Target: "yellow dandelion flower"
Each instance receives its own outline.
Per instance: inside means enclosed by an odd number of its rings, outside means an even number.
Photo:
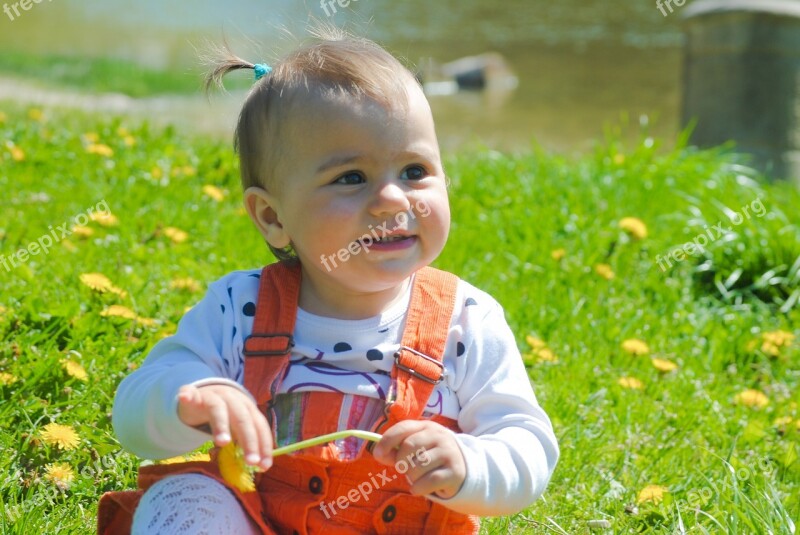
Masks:
[[[128,135],[123,138],[123,143],[128,147],[133,147],[136,143],[136,139],[132,136]]]
[[[90,216],[91,220],[105,227],[110,227],[117,226],[119,222],[117,217],[110,212],[93,212]]]
[[[204,185],[202,189],[203,193],[212,199],[218,202],[224,200],[225,194],[221,189],[215,186],[211,185]]]
[[[189,177],[195,176],[197,172],[195,168],[187,165],[180,168],[180,172],[186,176]]]
[[[31,120],[39,122],[43,121],[44,117],[44,115],[41,109],[36,108],[32,108],[28,110],[28,116]]]
[[[12,160],[18,162],[24,161],[26,157],[25,152],[21,149],[12,143],[8,143],[7,146],[10,152]]]
[[[79,437],[73,427],[54,423],[45,425],[41,433],[41,438],[45,443],[63,450],[68,450],[75,449],[79,444]]]
[[[557,249],[556,249],[551,252],[551,258],[556,261],[560,261],[566,254],[566,253],[565,249],[561,248]]]
[[[546,343],[540,339],[531,335],[526,336],[526,341],[532,349],[537,350],[546,347]]]
[[[617,382],[620,386],[627,389],[631,389],[640,390],[644,388],[644,384],[639,379],[632,377],[620,377]]]
[[[236,215],[242,216],[247,215],[248,212],[247,211],[244,207],[239,207],[235,212]]]
[[[188,238],[188,234],[184,231],[175,227],[167,227],[163,229],[163,233],[171,240],[175,243],[178,244],[185,242]]]
[[[10,385],[16,382],[17,382],[17,378],[13,375],[9,373],[5,372],[0,372],[0,385]]]
[[[66,239],[61,241],[61,245],[67,250],[71,252],[76,252],[77,248],[70,240]]]
[[[609,264],[601,264],[594,265],[594,270],[598,275],[607,280],[611,280],[616,276]]]
[[[155,326],[157,323],[156,319],[147,318],[140,316],[136,316],[138,317],[134,318],[138,323],[146,327],[151,327]]]
[[[155,179],[161,179],[163,176],[163,172],[161,168],[157,166],[154,166],[151,170],[150,172],[151,176]]]
[[[127,307],[120,305],[112,305],[100,312],[100,316],[107,317],[119,317],[134,320],[138,318],[137,314]]]
[[[755,389],[747,389],[735,395],[734,402],[737,404],[753,408],[761,408],[765,407],[769,404],[769,400],[763,392]]]
[[[119,137],[124,137],[129,135],[129,131],[123,126],[118,127],[118,128],[116,132]]]
[[[250,492],[255,490],[252,470],[245,464],[241,450],[232,442],[219,449],[218,459],[219,469],[224,480],[235,488],[243,492]]]
[[[651,361],[653,365],[659,372],[666,373],[676,370],[678,367],[678,365],[670,360],[658,358],[653,358]]]
[[[641,504],[647,502],[652,502],[656,504],[660,503],[663,499],[663,495],[669,492],[668,488],[660,485],[647,485],[638,493],[637,500],[637,504]]]
[[[53,483],[60,488],[65,489],[72,483],[75,477],[75,474],[72,468],[66,463],[50,463],[45,466],[44,478]]]
[[[187,290],[191,292],[199,292],[202,288],[199,282],[191,278],[187,277],[185,278],[179,278],[175,279],[170,282],[170,288],[177,290]]]
[[[775,331],[762,333],[762,337],[765,343],[768,343],[778,347],[784,347],[790,345],[794,341],[795,337],[793,333],[786,331],[779,330]]]
[[[94,229],[84,226],[80,225],[76,225],[70,230],[73,234],[81,238],[86,238],[91,237],[94,233]]]
[[[123,297],[127,297],[127,292],[118,288],[104,275],[100,273],[85,273],[80,275],[80,281],[85,285],[93,290],[103,293],[113,293]]]
[[[613,162],[617,165],[622,165],[625,161],[625,155],[620,153],[618,153],[613,156]]]
[[[548,348],[543,348],[536,351],[539,362],[550,362],[554,363],[558,362],[557,356]]]
[[[86,143],[92,145],[90,144],[95,144],[99,141],[99,137],[97,133],[93,132],[89,132],[82,135],[83,138]]]
[[[786,416],[784,417],[780,417],[775,419],[773,426],[776,427],[781,428],[781,431],[785,430],[785,427],[791,424],[793,420],[791,417]],[[800,423],[800,420],[797,421]]]
[[[774,344],[766,341],[762,343],[761,348],[760,348],[762,352],[771,357],[776,357],[780,356],[780,348]]]
[[[114,155],[113,149],[107,145],[103,144],[93,143],[86,147],[86,152],[89,154],[93,154],[102,156],[106,157],[110,157]]]
[[[649,346],[643,341],[638,339],[627,339],[622,342],[621,347],[625,352],[636,356],[646,355],[649,354],[650,350]]]
[[[84,381],[88,380],[88,375],[84,367],[80,364],[72,360],[65,359],[61,361],[61,364],[67,374],[68,375],[79,380]]]
[[[633,238],[639,240],[646,238],[648,234],[647,225],[641,220],[634,217],[624,217],[619,222],[619,227]]]

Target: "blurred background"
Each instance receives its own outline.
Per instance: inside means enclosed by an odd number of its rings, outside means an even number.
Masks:
[[[652,1],[610,0],[602,2],[509,0],[493,3],[477,0],[352,0],[348,8],[328,7],[329,17],[319,3],[290,0],[230,0],[226,2],[179,2],[102,0],[46,0],[12,19],[0,12],[0,99],[13,98],[40,104],[54,104],[137,113],[196,130],[230,137],[240,103],[252,78],[243,74],[241,82],[232,84],[229,95],[215,95],[209,103],[199,91],[200,68],[196,49],[209,39],[219,42],[226,35],[236,51],[247,59],[270,61],[293,48],[286,31],[302,38],[311,19],[333,22],[376,40],[412,64],[424,67],[492,51],[502,55],[518,80],[517,87],[496,91],[472,91],[430,96],[443,148],[450,149],[477,144],[504,150],[522,150],[534,143],[558,152],[586,152],[608,126],[635,123],[624,135],[639,138],[640,124],[649,123],[648,133],[670,141],[679,128],[679,99],[682,38],[678,11],[665,17]],[[123,97],[88,98],[76,92],[81,89],[132,95],[136,100]],[[107,81],[121,77],[117,86],[91,86],[92,81]],[[141,88],[141,68],[150,72],[152,82]]]

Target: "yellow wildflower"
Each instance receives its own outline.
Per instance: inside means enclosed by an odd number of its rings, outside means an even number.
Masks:
[[[39,122],[43,121],[44,115],[41,109],[36,108],[32,108],[28,110],[28,116],[31,120]]]
[[[667,373],[676,370],[678,367],[678,365],[670,360],[658,358],[653,358],[652,361],[653,366],[660,372]]]
[[[211,185],[204,185],[202,190],[207,196],[216,201],[219,202],[223,200],[226,194],[219,188],[215,186]]]
[[[58,487],[66,490],[75,478],[75,473],[69,465],[65,463],[51,463],[45,466],[45,471],[44,478],[53,483]]]
[[[617,165],[621,165],[625,162],[625,158],[624,154],[618,153],[613,156],[613,162]]]
[[[100,273],[85,273],[80,275],[80,280],[83,284],[92,289],[101,293],[113,293],[123,297],[127,297],[127,292],[118,288],[104,275]]]
[[[650,350],[649,346],[643,341],[638,339],[627,339],[622,342],[621,347],[625,352],[636,356],[645,355],[649,354]]]
[[[119,317],[127,319],[137,319],[137,314],[127,307],[120,305],[111,305],[102,311],[100,315],[104,317]]]
[[[44,426],[41,436],[43,441],[48,444],[64,450],[68,450],[75,449],[79,444],[79,437],[73,427],[54,423]]]
[[[794,341],[795,337],[793,333],[786,331],[779,330],[775,331],[762,333],[762,337],[765,343],[769,343],[779,347],[784,347],[790,345]]]
[[[248,212],[247,211],[245,208],[240,206],[235,212],[236,215],[242,216],[247,215]]]
[[[185,278],[181,278],[175,279],[170,282],[170,288],[177,290],[187,290],[191,292],[199,292],[202,288],[199,282],[191,278],[187,277]]]
[[[99,141],[99,137],[97,133],[93,132],[88,132],[83,135],[83,137],[84,141],[88,144],[95,144]]]
[[[175,227],[167,227],[163,229],[163,233],[171,240],[175,243],[178,244],[185,242],[188,238],[188,234],[184,231]]]
[[[65,239],[61,241],[61,245],[67,250],[71,252],[77,251],[77,247],[70,241],[71,240]]]
[[[163,172],[161,168],[157,166],[155,166],[151,169],[150,173],[154,179],[161,179],[163,176]]]
[[[622,387],[628,389],[633,389],[640,390],[644,387],[643,383],[639,379],[632,377],[622,377],[618,379],[618,384]]]
[[[550,362],[554,363],[559,361],[556,355],[548,348],[543,348],[536,351],[535,352],[538,357],[539,362]]]
[[[648,485],[639,492],[637,499],[637,504],[641,504],[647,502],[652,502],[656,504],[660,503],[663,499],[663,495],[668,492],[668,488],[658,485]]]
[[[647,227],[643,221],[634,217],[624,217],[619,222],[619,227],[633,238],[639,240],[646,238],[648,234]]]
[[[5,372],[0,372],[0,385],[10,385],[16,382],[17,382],[17,378],[13,375],[9,373]]]
[[[72,360],[65,359],[61,361],[62,366],[68,375],[79,380],[84,381],[88,380],[88,375],[83,366],[76,362]]]
[[[128,147],[133,147],[136,143],[136,139],[132,136],[128,135],[123,138],[123,143]]]
[[[89,154],[94,154],[107,157],[111,157],[114,153],[112,149],[108,146],[104,144],[100,144],[92,143],[86,147],[86,152]]]
[[[9,142],[7,146],[10,152],[12,160],[19,162],[24,161],[26,157],[25,152],[14,144]]]
[[[118,225],[119,222],[117,217],[110,212],[93,212],[90,216],[91,220],[105,227],[110,227]]]
[[[540,339],[531,335],[526,336],[526,341],[532,349],[537,350],[546,347],[546,343]]]
[[[566,253],[565,249],[561,248],[554,250],[551,253],[551,258],[556,261],[560,261],[566,254]]]
[[[88,227],[80,225],[76,225],[70,230],[73,234],[81,238],[88,238],[94,234],[94,230]]]
[[[595,265],[594,269],[596,273],[602,277],[607,280],[611,280],[616,276],[612,269],[608,264],[601,264],[603,263]]]
[[[735,403],[741,405],[753,408],[761,408],[766,407],[769,403],[767,396],[761,391],[754,389],[747,389],[737,394],[734,399]]]
[[[122,126],[118,127],[118,128],[116,132],[119,137],[124,137],[129,135],[129,131],[124,127]]]
[[[241,450],[232,442],[220,449],[218,456],[219,469],[224,480],[235,488],[243,492],[250,492],[255,490],[255,486],[251,469],[245,464]]]

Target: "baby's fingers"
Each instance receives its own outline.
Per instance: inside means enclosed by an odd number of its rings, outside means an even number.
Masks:
[[[243,451],[246,463],[252,465],[259,465],[262,461],[261,437],[256,423],[256,415],[246,403],[230,403],[229,408],[231,429],[237,443]]]
[[[231,441],[231,435],[227,402],[219,396],[210,392],[205,395],[205,404],[207,408],[209,416],[209,421],[215,445],[222,447]]]
[[[273,443],[271,430],[266,418],[254,404],[250,409],[253,416],[253,421],[255,428],[256,434],[259,440],[261,460],[260,467],[266,470],[270,468],[272,464],[272,455]]]

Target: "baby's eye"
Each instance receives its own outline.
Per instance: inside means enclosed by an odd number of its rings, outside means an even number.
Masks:
[[[334,181],[335,184],[352,185],[359,184],[365,182],[364,177],[360,173],[354,172],[350,172],[341,176]]]
[[[427,170],[421,166],[417,165],[409,167],[405,169],[401,175],[401,178],[411,180],[419,180],[425,178],[428,174]]]

